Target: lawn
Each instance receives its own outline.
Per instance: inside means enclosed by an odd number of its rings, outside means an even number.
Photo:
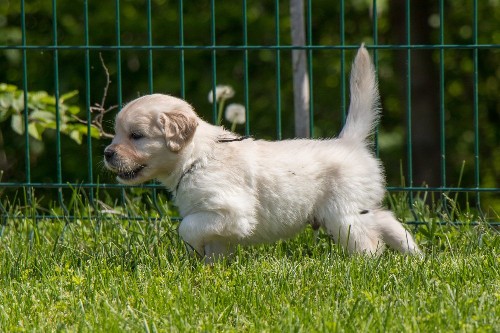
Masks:
[[[111,218],[100,220],[78,219],[67,224],[62,221],[40,221],[36,224],[28,218],[8,220],[1,230],[0,243],[0,332],[26,331],[185,332],[209,331],[292,332],[500,332],[500,232],[484,224],[455,226],[450,224],[439,225],[436,218],[429,218],[429,223],[412,230],[425,252],[425,258],[410,257],[387,251],[378,258],[345,255],[324,233],[315,238],[308,228],[295,239],[258,247],[239,248],[232,261],[206,266],[186,256],[186,251],[176,232],[177,224],[164,218],[148,222]],[[457,217],[467,220],[466,213]]]

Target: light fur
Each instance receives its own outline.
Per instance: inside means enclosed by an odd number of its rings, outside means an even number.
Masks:
[[[117,116],[115,128],[116,134],[111,145],[105,149],[105,166],[118,174],[117,180],[125,184],[136,184],[156,178],[173,193],[183,219],[179,228],[180,235],[193,251],[210,263],[230,253],[236,244],[257,244],[292,237],[308,225],[324,228],[331,237],[351,253],[379,254],[386,244],[400,252],[419,254],[420,250],[412,237],[390,212],[382,207],[385,185],[382,167],[369,148],[369,138],[379,118],[378,91],[374,68],[367,50],[362,46],[359,50],[353,64],[350,87],[351,99],[347,121],[338,138],[325,140],[296,139],[272,142],[263,140],[245,139],[218,126],[214,126],[200,119],[189,104],[175,97],[157,94],[140,97],[127,105]]]

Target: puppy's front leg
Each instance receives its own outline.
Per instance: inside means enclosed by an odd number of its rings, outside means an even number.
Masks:
[[[227,242],[219,241],[211,241],[205,245],[205,255],[204,260],[205,264],[211,264],[222,261],[225,258],[233,254],[234,247]]]
[[[200,257],[204,258],[205,263],[210,264],[219,261],[232,251],[232,247],[220,234],[223,229],[224,220],[220,215],[209,212],[201,212],[186,216],[182,221],[179,227],[179,234],[184,241],[188,244],[188,249],[191,254],[196,254]]]

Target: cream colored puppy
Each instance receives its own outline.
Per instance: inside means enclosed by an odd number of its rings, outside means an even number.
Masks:
[[[270,242],[293,236],[310,224],[315,228],[321,227],[349,252],[376,254],[382,250],[384,243],[399,251],[407,253],[421,253],[412,237],[390,212],[382,208],[381,203],[385,193],[384,177],[381,165],[370,150],[368,139],[379,118],[378,91],[373,64],[366,49],[362,45],[354,61],[350,81],[351,100],[347,121],[338,138],[323,140],[296,139],[273,142],[243,138],[218,126],[214,126],[200,119],[189,104],[175,97],[158,94],[143,96],[129,103],[117,114],[114,139],[104,152],[106,167],[117,174],[118,181],[125,184],[137,184],[156,178],[173,193],[183,219],[179,228],[180,235],[188,245],[209,263],[229,253],[234,245]]]

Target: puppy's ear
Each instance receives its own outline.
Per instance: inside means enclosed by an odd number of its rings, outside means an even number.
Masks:
[[[167,146],[171,151],[176,152],[180,151],[192,138],[198,125],[198,121],[194,116],[178,111],[162,113],[159,120],[164,132]]]

